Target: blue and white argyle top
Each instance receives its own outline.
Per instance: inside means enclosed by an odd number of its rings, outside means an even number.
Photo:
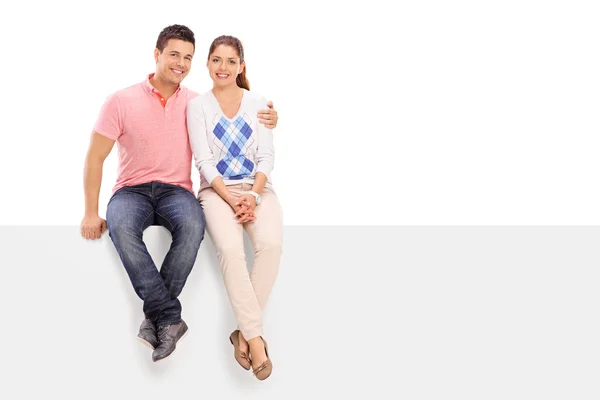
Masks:
[[[273,138],[271,130],[258,122],[257,112],[261,109],[266,109],[267,99],[253,92],[244,90],[239,110],[233,118],[229,118],[223,113],[215,96],[211,91],[196,97],[189,102],[187,108],[187,120],[188,132],[196,166],[201,174],[201,189],[208,187],[214,178],[221,175],[226,185],[240,183],[253,183],[257,172],[263,172],[267,177],[267,185],[270,186],[270,174],[273,168],[274,156]]]
[[[221,175],[225,179],[238,180],[250,176],[253,171],[255,166],[254,162],[245,156],[248,150],[255,140],[252,136],[253,130],[250,126],[252,122],[246,114],[238,116],[232,121],[223,116],[216,114],[215,119],[219,118],[214,125],[212,132],[214,135],[213,140],[214,144],[220,151],[221,156],[216,166]]]

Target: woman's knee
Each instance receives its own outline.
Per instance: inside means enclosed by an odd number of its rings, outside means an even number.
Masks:
[[[255,253],[261,253],[265,252],[272,253],[276,253],[280,254],[282,251],[282,240],[278,238],[276,238],[269,240],[257,240],[255,246]]]

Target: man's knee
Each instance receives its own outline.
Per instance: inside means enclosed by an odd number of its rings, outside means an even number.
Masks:
[[[113,241],[122,242],[128,242],[141,240],[143,232],[132,220],[119,215],[113,215],[107,214],[107,225],[110,237]]]
[[[184,220],[182,224],[181,231],[185,238],[190,241],[199,244],[203,240],[205,232],[205,219],[202,209],[198,213],[194,213]]]

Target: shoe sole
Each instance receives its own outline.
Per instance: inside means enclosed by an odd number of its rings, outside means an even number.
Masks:
[[[155,348],[151,343],[144,339],[138,336],[137,335],[137,340],[142,344],[148,347],[153,350],[155,349]]]
[[[155,361],[153,360],[154,363],[158,363],[159,362],[167,359],[176,352],[177,348],[177,346],[182,339],[185,338],[189,331],[189,328],[179,339],[176,343],[175,349],[169,355],[165,357]]]

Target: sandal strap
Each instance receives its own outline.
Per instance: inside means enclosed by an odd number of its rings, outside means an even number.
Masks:
[[[253,369],[253,374],[255,375],[269,366],[269,359],[268,359],[259,366],[255,369]]]

